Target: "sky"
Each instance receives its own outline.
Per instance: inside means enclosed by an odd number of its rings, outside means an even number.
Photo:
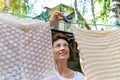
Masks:
[[[35,5],[33,5],[32,14],[30,14],[30,16],[34,16],[38,15],[43,11],[45,11],[44,7],[47,7],[52,8],[62,3],[66,5],[74,7],[74,0],[29,0],[30,2],[31,3]],[[86,6],[88,10],[89,8],[91,9],[90,5],[91,7],[89,0],[85,1],[88,3],[85,5],[83,4],[85,4],[84,1],[85,0],[78,0],[78,5],[79,3],[78,7],[79,11],[80,11],[81,15],[88,19],[90,18],[90,19],[92,18],[87,16],[91,16],[91,11],[89,10],[89,15],[87,12],[87,15],[83,13],[83,9],[82,11],[83,7],[84,6]],[[88,7],[88,5],[89,5],[89,6]],[[33,12],[34,12],[34,13],[33,14]]]
[[[30,3],[34,3],[33,8],[35,14],[40,14],[42,10],[43,11],[45,10],[42,8],[47,7],[52,8],[60,4],[61,3],[68,5],[73,5],[74,4],[74,0],[30,0]]]

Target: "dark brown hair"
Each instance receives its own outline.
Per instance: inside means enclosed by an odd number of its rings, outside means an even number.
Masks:
[[[64,34],[60,33],[56,34],[52,37],[52,44],[56,41],[60,39],[62,39],[66,41],[67,41],[68,45],[69,43],[69,42],[67,38]]]

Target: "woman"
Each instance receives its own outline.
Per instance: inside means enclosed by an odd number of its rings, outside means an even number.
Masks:
[[[70,51],[71,51],[69,46],[69,42],[65,36],[66,35],[61,34],[58,34],[54,35],[52,39],[54,40],[52,40],[53,42],[52,41],[53,52],[55,63],[55,67],[52,72],[51,72],[49,76],[48,76],[43,80],[84,80],[84,76],[79,72],[75,71],[72,70],[67,67],[67,63],[70,56]]]
[[[72,70],[67,67],[67,63],[70,56],[71,51],[70,49],[69,42],[65,35],[63,34],[57,34],[52,37],[52,41],[53,53],[55,62],[55,66],[54,70],[49,74],[51,75],[47,75],[49,76],[44,79],[45,80],[84,80],[84,76],[79,72],[75,71]],[[57,23],[59,21],[63,19],[62,16],[63,16],[61,12],[55,12],[51,17],[50,19],[54,22],[51,22],[50,25],[51,27]]]
[[[84,80],[84,77],[81,73],[77,72],[76,72],[72,70],[67,67],[67,62],[70,56],[70,51],[71,51],[69,46],[69,42],[66,37],[62,34],[55,34],[57,35],[53,36],[53,44],[52,42],[53,46],[53,51],[55,62],[55,70],[58,72],[55,74],[59,74],[56,76],[60,79],[58,80]]]

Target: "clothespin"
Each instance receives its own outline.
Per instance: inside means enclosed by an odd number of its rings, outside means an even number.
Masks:
[[[67,23],[71,24],[71,19],[70,21],[67,17],[63,16],[63,20]]]
[[[104,28],[101,28],[101,31],[104,31]]]
[[[42,11],[41,15],[45,22],[47,22],[47,18],[44,12]]]
[[[120,22],[116,21],[115,24],[115,25],[120,27]]]

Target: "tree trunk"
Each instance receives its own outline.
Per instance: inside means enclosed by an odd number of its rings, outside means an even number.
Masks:
[[[110,7],[110,13],[109,20],[109,24],[115,25],[116,23],[120,23],[120,0],[111,0]],[[115,26],[110,27],[113,28]],[[116,26],[118,26],[117,24]]]
[[[82,16],[78,10],[77,5],[77,0],[74,1],[75,10],[75,14],[76,22],[81,21],[83,26],[83,27],[86,27],[89,31],[91,29],[88,25],[86,21]],[[84,24],[85,25],[83,25],[83,24]]]
[[[97,31],[97,28],[95,16],[94,9],[94,5],[93,0],[91,0],[91,7],[93,18],[94,25]]]

